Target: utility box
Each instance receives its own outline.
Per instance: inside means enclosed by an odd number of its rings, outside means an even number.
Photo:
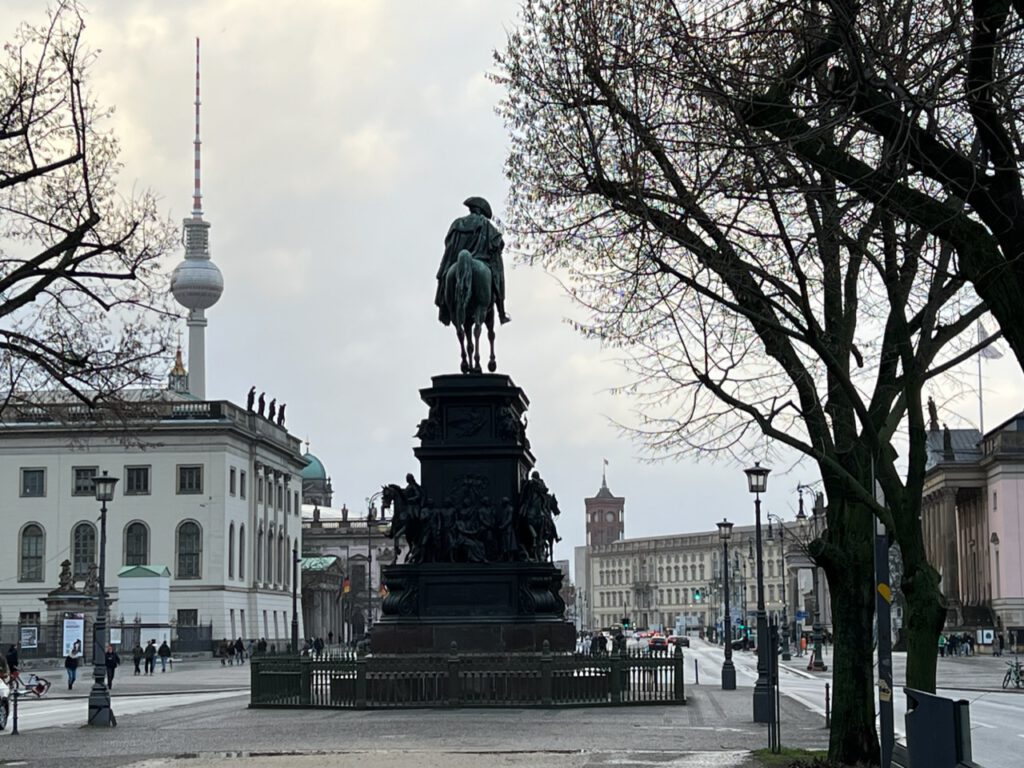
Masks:
[[[972,751],[970,731],[969,702],[965,700],[953,700],[914,689],[904,688],[907,699],[907,712],[905,716],[908,768],[955,768],[962,763],[971,763]]]

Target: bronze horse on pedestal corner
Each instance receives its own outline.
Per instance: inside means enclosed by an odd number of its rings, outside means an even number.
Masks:
[[[490,349],[488,371],[493,373],[496,369],[496,361],[494,351],[494,300],[491,271],[488,265],[472,257],[468,250],[461,250],[456,261],[446,272],[444,298],[451,321],[455,327],[460,344],[461,358],[461,372],[466,373],[482,373],[479,348],[482,327],[486,324]]]

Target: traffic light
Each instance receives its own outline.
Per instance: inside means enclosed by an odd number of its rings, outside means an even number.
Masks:
[[[630,621],[629,617],[624,616],[621,621],[623,629],[629,629],[630,627]]]
[[[702,592],[700,588],[694,589],[694,602],[701,602],[702,598]]]

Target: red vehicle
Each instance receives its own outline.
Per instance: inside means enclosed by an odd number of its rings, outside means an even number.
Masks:
[[[653,635],[648,638],[648,651],[652,653],[659,652],[667,652],[669,644],[667,638],[662,635]]]

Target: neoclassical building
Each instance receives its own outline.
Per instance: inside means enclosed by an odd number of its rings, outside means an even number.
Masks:
[[[1024,569],[1020,549],[1024,527],[1024,413],[1018,414],[983,435],[975,429],[941,429],[934,414],[928,423],[928,467],[923,491],[922,524],[928,558],[941,575],[941,587],[947,602],[947,628],[995,628],[1024,633]]]
[[[723,549],[717,530],[641,538],[624,538],[625,498],[612,495],[604,478],[597,494],[585,500],[587,546],[575,548],[577,602],[581,629],[591,630],[612,627],[628,617],[634,628],[658,627],[668,630],[680,625],[692,630],[717,626],[724,616]],[[798,527],[795,522],[786,522],[789,541],[778,535],[778,523],[769,528],[766,519],[763,526],[763,555],[766,612],[781,621],[784,612],[789,623],[797,622],[797,629],[810,628],[813,617],[813,573],[795,535]],[[754,555],[755,527],[735,525],[729,547],[729,587],[731,616],[753,622],[756,610],[756,567]],[[827,592],[822,592],[822,620],[826,627],[830,626]]]
[[[180,355],[168,390],[132,392],[133,402],[115,418],[112,413],[67,402],[41,402],[33,406],[7,407],[0,422],[0,504],[6,529],[0,545],[0,642],[15,642],[21,626],[39,626],[42,637],[58,643],[60,616],[48,614],[43,598],[58,586],[62,562],[68,559],[77,591],[98,562],[98,508],[91,480],[103,471],[119,479],[113,500],[107,504],[106,586],[112,598],[111,619],[132,622],[133,616],[120,616],[118,572],[126,566],[166,567],[170,573],[168,626],[207,627],[211,637],[261,638],[280,643],[289,637],[291,614],[291,547],[302,536],[299,476],[305,465],[298,440],[283,427],[230,402],[198,400],[188,392]]]

